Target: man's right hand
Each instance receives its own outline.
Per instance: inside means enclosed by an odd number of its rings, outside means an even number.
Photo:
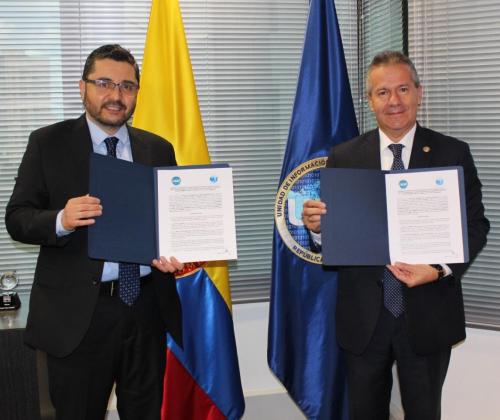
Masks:
[[[95,223],[94,217],[99,217],[102,213],[102,207],[100,204],[100,200],[96,197],[92,197],[87,195],[69,199],[66,204],[62,214],[61,222],[64,229],[70,231],[82,226],[87,226]]]
[[[321,229],[321,215],[326,214],[326,205],[324,202],[317,200],[308,200],[303,204],[302,220],[307,229],[311,231],[316,233],[320,233]]]

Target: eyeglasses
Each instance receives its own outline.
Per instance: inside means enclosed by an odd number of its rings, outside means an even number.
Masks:
[[[139,91],[139,86],[134,83],[126,81],[120,82],[121,83],[116,83],[110,80],[102,79],[90,80],[92,79],[85,79],[84,82],[93,84],[97,90],[103,93],[105,92],[109,93],[115,90],[117,86],[122,94],[130,96],[134,96]]]

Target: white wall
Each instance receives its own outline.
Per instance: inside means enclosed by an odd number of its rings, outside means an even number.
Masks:
[[[453,349],[448,373],[443,392],[442,420],[500,420],[500,332],[474,329],[467,329],[467,340]],[[269,303],[256,303],[233,305],[233,315],[241,376],[246,402],[246,410],[243,420],[301,420],[305,418],[286,393],[286,391],[267,367],[267,334]],[[391,420],[400,420],[404,419],[396,377],[391,406]],[[113,394],[108,420],[118,420],[115,408],[115,399]]]
[[[467,329],[467,341],[454,348],[443,393],[442,420],[500,420],[500,332],[474,329]],[[264,303],[236,305],[232,306],[242,382],[247,403],[247,409],[244,420],[298,419],[303,418],[289,398],[283,397],[284,389],[267,368],[267,329],[269,305]],[[391,408],[394,419],[403,419],[399,393],[395,388]],[[266,411],[263,417],[262,413],[264,407]]]
[[[269,303],[261,303],[233,305],[233,318],[240,366],[240,370],[245,396],[259,395],[268,393],[285,392],[285,390],[271,372],[267,364],[267,341],[268,321]]]
[[[305,418],[286,393],[284,388],[271,372],[267,364],[267,340],[269,303],[264,303],[233,305],[233,316],[241,376],[246,405],[244,420],[284,420],[301,420]]]
[[[445,384],[443,398],[443,419],[464,420],[487,420],[500,419],[500,332],[474,329],[467,329],[468,339],[452,351],[451,366]]]

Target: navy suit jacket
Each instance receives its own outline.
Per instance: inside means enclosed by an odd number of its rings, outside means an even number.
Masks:
[[[70,198],[82,196],[89,192],[89,157],[93,149],[86,119],[84,115],[77,119],[64,121],[34,131],[30,136],[27,148],[21,163],[13,192],[6,209],[6,227],[12,239],[25,243],[41,245],[31,293],[29,314],[25,334],[25,342],[56,357],[63,357],[71,353],[81,341],[88,328],[97,301],[104,261],[90,259],[87,254],[87,228],[79,228],[69,235],[58,238],[55,232],[57,214]],[[128,127],[134,162],[152,166],[165,166],[176,165],[175,156],[172,145],[160,137],[139,129]],[[180,303],[176,289],[174,276],[152,269],[153,282],[156,289],[159,309],[167,331],[181,344],[181,318]]]
[[[453,274],[438,281],[411,288],[404,287],[405,304],[405,319],[407,323],[411,345],[417,354],[428,354],[450,346],[465,339],[465,323],[461,279],[470,263],[465,264],[449,264]],[[489,221],[485,218],[482,200],[481,184],[467,143],[417,125],[410,161],[409,168],[421,168],[455,166],[462,166],[464,170],[468,233],[470,260],[474,259],[486,243],[486,236],[489,230]],[[383,302],[382,278],[384,266],[350,267],[339,267],[339,282],[336,320],[338,339],[340,346],[353,353],[358,354],[363,352],[373,334]],[[379,133],[377,129],[331,148],[326,167],[348,168],[381,169]]]

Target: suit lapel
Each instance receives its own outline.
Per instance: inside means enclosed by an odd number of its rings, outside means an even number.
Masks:
[[[363,159],[363,167],[367,169],[381,169],[380,150],[380,141],[378,128],[368,133],[366,135],[363,146],[364,150],[363,154],[360,159]]]
[[[409,169],[420,168],[424,168],[429,167],[430,164],[431,152],[433,148],[433,143],[432,139],[427,136],[424,129],[417,124],[417,128],[415,134],[412,150],[410,158]]]
[[[86,121],[85,114],[76,120],[71,136],[67,143],[71,149],[69,154],[73,160],[75,167],[73,173],[78,190],[78,194],[84,194],[88,193],[89,183],[89,157],[91,152],[93,151],[89,128]]]
[[[147,165],[151,164],[147,147],[146,142],[140,140],[132,127],[127,126],[128,131],[131,144],[131,146],[133,161],[138,163]]]
[[[93,152],[92,142],[85,115],[84,113],[81,117],[76,120],[71,136],[68,142],[71,150],[70,153],[76,169],[72,172],[75,178],[75,194],[79,196],[89,193],[89,175],[90,171],[89,162],[90,153]],[[94,260],[95,264],[93,268],[92,276],[100,278],[102,274],[104,262],[100,260]]]

